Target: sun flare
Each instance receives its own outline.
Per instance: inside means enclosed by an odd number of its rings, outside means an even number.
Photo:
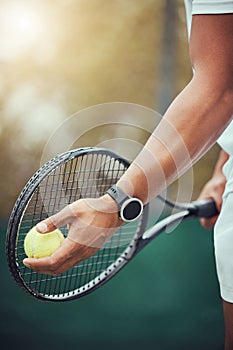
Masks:
[[[32,49],[37,43],[38,41],[42,39],[45,34],[47,27],[46,19],[44,15],[35,5],[28,3],[19,3],[15,1],[6,2],[1,6],[0,19],[1,44],[0,47],[0,58],[7,59],[12,59],[27,51],[28,49]]]

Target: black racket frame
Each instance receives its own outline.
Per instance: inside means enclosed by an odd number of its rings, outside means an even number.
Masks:
[[[158,197],[168,205],[181,211],[165,218],[147,230],[146,229],[149,209],[149,205],[145,205],[143,213],[143,217],[140,223],[139,232],[115,262],[113,263],[98,276],[91,281],[86,285],[78,289],[69,295],[49,297],[36,292],[30,289],[20,274],[15,252],[16,250],[16,243],[17,229],[20,225],[21,219],[29,201],[35,190],[44,178],[50,174],[56,168],[70,160],[76,157],[90,152],[108,154],[114,157],[129,166],[129,162],[111,151],[101,148],[88,147],[69,151],[53,158],[43,165],[30,179],[20,194],[15,204],[8,222],[6,241],[6,253],[8,265],[11,273],[17,284],[25,291],[36,298],[45,301],[63,301],[72,300],[88,294],[103,285],[115,275],[119,271],[137,254],[151,241],[165,230],[181,220],[193,217],[211,217],[217,215],[217,210],[214,202],[210,200],[206,201],[199,201],[188,203],[174,203],[160,196]]]

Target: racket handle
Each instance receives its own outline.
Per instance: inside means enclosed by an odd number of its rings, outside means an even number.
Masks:
[[[210,218],[215,216],[219,213],[216,206],[215,202],[212,200],[201,200],[192,202],[192,203],[194,206],[194,211],[196,216],[200,218]]]

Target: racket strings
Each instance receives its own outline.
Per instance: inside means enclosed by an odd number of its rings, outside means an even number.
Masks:
[[[76,200],[83,198],[95,198],[104,194],[111,185],[115,184],[129,166],[121,160],[104,153],[86,153],[86,154],[76,157],[57,167],[41,182],[34,192],[23,215],[18,233],[16,250],[19,269],[21,276],[30,289],[37,294],[49,296],[61,296],[74,293],[78,290],[80,290],[90,283],[95,283],[96,278],[100,275],[113,263],[119,258],[135,235],[138,230],[140,220],[122,226],[106,243],[95,255],[77,265],[65,273],[58,276],[44,275],[34,272],[24,266],[22,262],[25,257],[23,243],[27,232],[40,221],[58,212],[68,204]],[[67,226],[60,229],[66,237],[68,233]]]

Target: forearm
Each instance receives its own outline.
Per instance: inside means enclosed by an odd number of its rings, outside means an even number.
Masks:
[[[149,139],[142,151],[119,182],[119,186],[132,195],[137,196],[146,202],[153,198],[194,164],[215,142],[232,118],[233,108],[233,66],[232,62],[233,14],[228,15],[193,15],[190,43],[190,53],[192,64],[195,70],[195,74],[192,80],[174,101],[164,116],[161,122]]]
[[[128,170],[117,184],[127,192],[140,198],[145,202],[149,201],[187,170],[214,144],[219,136],[231,119],[233,107],[232,102],[232,93],[227,90],[221,92],[210,83],[205,83],[204,78],[197,75],[174,101],[164,116],[161,122],[147,142],[145,146]]]

